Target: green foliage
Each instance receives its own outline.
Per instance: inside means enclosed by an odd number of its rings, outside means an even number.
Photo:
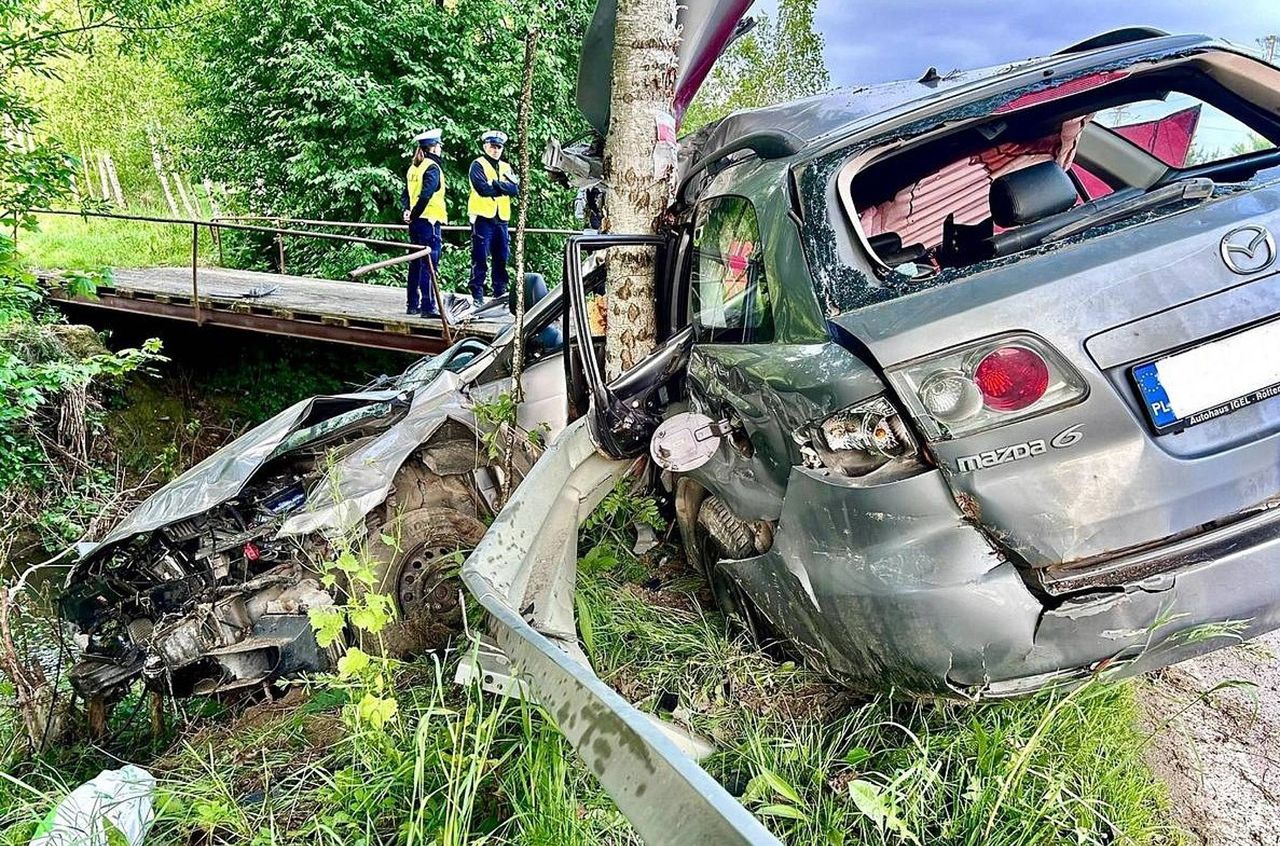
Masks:
[[[120,220],[54,216],[40,217],[40,228],[20,238],[19,247],[24,262],[43,269],[64,269],[96,272],[106,267],[184,266],[191,262],[191,226],[148,224]],[[209,234],[202,230],[200,245],[201,264],[209,264],[216,256]],[[145,214],[146,209],[130,209]]]
[[[473,402],[472,409],[481,431],[480,438],[488,458],[493,462],[503,457],[506,446],[506,427],[515,426],[517,418],[517,408],[513,394],[504,391],[488,400],[477,400]]]
[[[684,118],[683,130],[690,131],[739,109],[758,108],[820,93],[830,88],[830,79],[823,55],[824,39],[814,28],[814,16],[817,0],[779,0],[777,20],[773,20],[764,14],[757,14],[758,25],[733,44],[717,63]]]
[[[226,185],[239,205],[249,212],[313,218],[400,222],[399,204],[414,133],[435,125],[444,128],[446,185],[452,223],[465,223],[468,165],[479,153],[478,135],[491,126],[514,129],[522,59],[522,33],[532,19],[543,31],[534,87],[536,105],[530,130],[535,160],[548,136],[571,137],[584,128],[572,99],[577,54],[592,5],[588,0],[562,0],[549,6],[490,0],[403,4],[381,0],[233,0],[210,9],[186,44],[181,73],[196,126],[192,138],[200,173]],[[552,187],[543,173],[535,172],[525,190],[532,226],[564,226],[570,219],[572,193]],[[325,254],[344,250],[317,241],[289,264],[308,271],[325,266]],[[554,272],[555,245],[547,243],[530,264]],[[450,266],[462,260],[446,256],[446,278],[461,281]],[[328,275],[355,267],[344,260],[326,268]]]
[[[656,499],[652,495],[637,490],[633,479],[623,478],[618,481],[613,488],[602,500],[600,504],[582,524],[583,535],[593,555],[597,547],[604,546],[629,549],[634,541],[634,526],[645,525],[657,532],[664,532],[668,526],[662,516]],[[588,566],[595,566],[593,561]]]
[[[892,701],[882,696],[863,701],[837,691],[824,677],[791,663],[777,663],[744,642],[725,639],[726,623],[701,609],[693,595],[700,583],[673,581],[657,589],[635,585],[621,568],[580,572],[579,600],[589,608],[592,662],[599,673],[628,698],[713,740],[720,751],[703,765],[724,784],[745,786],[740,798],[784,843],[864,844],[1083,844],[1176,842],[1176,835],[1164,822],[1162,789],[1141,761],[1145,738],[1138,727],[1132,686],[1094,681],[1071,693],[1050,693],[1024,700],[986,704]],[[652,584],[652,565],[640,568],[645,584]]]
[[[152,339],[138,349],[78,354],[57,334],[35,321],[35,315],[29,312],[23,315],[11,304],[6,310],[10,315],[10,321],[0,325],[0,489],[16,486],[39,486],[52,462],[47,446],[55,440],[48,433],[57,431],[56,413],[64,401],[83,403],[91,385],[118,386],[126,375],[149,368],[151,364],[165,360],[159,353],[159,342]],[[4,290],[6,273],[0,266],[0,290]],[[22,273],[7,278],[21,281]]]

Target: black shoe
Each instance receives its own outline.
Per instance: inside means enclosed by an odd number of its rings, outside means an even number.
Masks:
[[[406,315],[417,315],[421,314],[421,310],[418,308],[408,307],[405,312]]]
[[[424,310],[420,310],[418,313],[420,317],[425,318],[434,319],[438,319],[439,317],[438,313],[433,310],[432,311]]]

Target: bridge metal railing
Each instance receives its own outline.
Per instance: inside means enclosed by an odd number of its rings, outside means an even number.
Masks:
[[[223,222],[242,223],[252,221],[272,224],[278,232],[283,225],[351,229],[394,231],[408,232],[408,224],[324,220],[260,215],[218,215],[210,218],[210,224],[219,224]],[[347,275],[358,278],[376,270],[402,263],[413,258],[403,256],[366,265],[352,271]],[[579,230],[537,227],[526,227],[525,234],[567,236],[581,234]],[[285,265],[285,252],[283,238],[277,235],[278,262],[283,273]],[[446,224],[440,228],[447,233],[464,233],[470,231],[470,226]],[[222,260],[220,238],[216,237],[220,256],[220,264]]]
[[[200,233],[207,229],[218,252],[218,267],[225,263],[222,239],[223,231],[251,232],[271,235],[276,245],[279,273],[286,273],[285,238],[305,238],[347,243],[358,243],[371,247],[404,251],[404,254],[364,265],[347,273],[354,281],[377,270],[402,264],[417,259],[431,260],[431,250],[408,242],[361,235],[315,230],[323,228],[383,232],[391,231],[408,232],[407,224],[320,220],[264,215],[218,215],[207,220],[72,209],[32,209],[30,214],[120,220],[159,225],[191,227],[191,299],[194,323],[203,324],[199,294],[200,256]],[[579,234],[576,230],[540,228],[525,229],[527,234],[548,235],[568,235]],[[445,314],[443,296],[437,283],[438,274],[432,266],[432,286],[439,313]],[[451,344],[453,339],[448,320],[441,320],[445,344]],[[441,228],[447,232],[467,232],[469,226],[447,225]]]

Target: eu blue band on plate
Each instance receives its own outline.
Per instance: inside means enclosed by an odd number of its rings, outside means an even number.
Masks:
[[[1137,366],[1133,371],[1133,376],[1140,390],[1154,424],[1160,428],[1177,422],[1178,418],[1173,410],[1166,392],[1159,379],[1157,364],[1153,362]]]

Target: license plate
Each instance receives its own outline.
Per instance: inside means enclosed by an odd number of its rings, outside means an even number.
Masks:
[[[1133,367],[1131,373],[1150,420],[1158,433],[1174,431],[1197,425],[1280,395],[1280,321],[1265,324],[1150,362]]]

